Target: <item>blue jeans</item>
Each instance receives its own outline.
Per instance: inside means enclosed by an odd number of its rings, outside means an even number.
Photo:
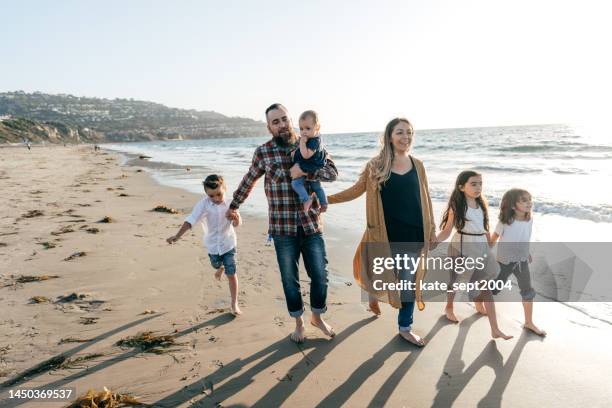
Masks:
[[[209,254],[209,258],[211,262],[211,264],[215,269],[219,269],[223,264],[224,268],[224,273],[227,275],[234,275],[236,272],[236,264],[235,259],[236,249],[234,248],[229,251],[225,253],[220,255],[214,254]]]
[[[328,206],[328,204],[326,196],[320,181],[307,181],[304,177],[300,177],[292,180],[292,186],[293,190],[297,193],[302,203],[306,202],[310,196],[307,191],[305,187],[305,183],[308,182],[312,190],[316,195],[318,199],[320,205]]]
[[[399,331],[406,332],[410,331],[413,323],[413,315],[415,300],[415,291],[403,290],[400,293],[401,307],[398,314],[398,325]],[[415,282],[416,278],[416,270],[414,274],[413,272],[412,264],[409,260],[408,264],[409,268],[403,268],[398,271],[400,281],[406,281]],[[396,243],[392,243],[391,245],[393,257],[398,253],[402,255],[406,252],[409,257],[418,257],[420,253],[411,253],[404,250],[394,250],[393,246]]]
[[[410,331],[413,321],[413,314],[415,301],[414,300],[414,291],[410,291],[406,290],[400,294],[401,302],[401,307],[398,314],[398,325],[399,331]],[[408,280],[414,282],[416,274],[411,274],[410,271],[400,270],[399,276],[401,280]]]
[[[298,227],[296,236],[278,235],[273,236],[274,244],[289,315],[296,318],[303,314],[304,308],[299,280],[299,270],[298,270],[300,254],[302,255],[305,268],[310,280],[310,303],[312,312],[322,314],[327,310],[326,303],[328,282],[326,269],[327,261],[324,241],[321,233],[305,235],[302,227]]]

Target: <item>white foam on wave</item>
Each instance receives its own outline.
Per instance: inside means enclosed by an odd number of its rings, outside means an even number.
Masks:
[[[422,160],[426,166],[432,199],[445,204],[452,189],[455,177],[462,169],[475,168],[484,175],[484,191],[492,207],[497,206],[504,192],[513,187],[525,188],[534,195],[535,211],[542,215],[557,215],[565,218],[605,224],[612,229],[612,191],[604,188],[612,174],[612,159],[595,161],[575,156],[570,160],[560,157],[543,155],[540,149],[523,149],[524,146],[555,145],[554,150],[569,146],[578,147],[582,151],[595,152],[603,146],[594,145],[589,150],[587,141],[583,140],[570,129],[562,126],[523,127],[470,129],[448,129],[425,131],[417,131],[413,148],[414,155]],[[117,144],[105,145],[111,149],[150,156],[152,161],[167,162],[182,166],[202,166],[225,176],[231,189],[236,187],[249,167],[255,147],[266,141],[266,138],[245,138],[241,139],[218,139]],[[378,144],[378,133],[359,133],[358,134],[324,135],[324,143],[333,157],[340,173],[337,182],[323,185],[330,194],[353,185],[367,161],[375,154]],[[162,170],[157,170],[156,178],[165,184],[197,191],[201,185],[200,178],[186,179],[183,173],[178,180],[176,173],[166,173]],[[247,208],[265,214],[268,207],[260,185],[254,194],[257,198],[247,200]],[[516,143],[517,149],[511,149],[502,156],[493,156],[512,143]],[[350,211],[353,216],[346,219],[348,223],[355,224],[354,208]]]

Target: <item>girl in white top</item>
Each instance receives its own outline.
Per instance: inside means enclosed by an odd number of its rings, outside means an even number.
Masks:
[[[236,273],[236,263],[235,259],[237,239],[234,228],[242,223],[239,213],[235,212],[235,216],[231,220],[225,217],[231,201],[225,199],[226,186],[222,177],[214,174],[208,176],[203,182],[206,195],[200,199],[184,222],[177,234],[168,238],[167,242],[171,244],[179,240],[181,236],[199,222],[203,230],[203,242],[207,249],[212,266],[216,269],[215,278],[219,281],[224,271],[228,279],[231,298],[231,310],[234,315],[238,315],[242,313],[238,305],[237,295],[238,291],[238,279]]]
[[[491,238],[491,246],[499,239],[497,247],[497,260],[500,266],[499,280],[505,283],[512,273],[516,276],[522,299],[525,319],[525,323],[523,327],[541,336],[545,336],[546,332],[537,327],[532,321],[533,309],[533,299],[536,294],[531,284],[531,278],[529,268],[529,264],[532,260],[529,250],[529,244],[531,237],[533,222],[531,214],[532,204],[532,197],[528,191],[521,189],[511,189],[504,194],[500,207],[499,221]]]
[[[451,272],[451,287],[457,280],[474,282],[483,279],[494,278],[496,274],[496,263],[492,261],[489,249],[489,232],[488,207],[486,199],[482,194],[482,176],[477,172],[468,170],[461,172],[458,176],[446,210],[443,216],[441,224],[441,231],[436,238],[440,242],[445,241],[450,235],[454,227],[457,231],[452,238],[448,254],[455,257],[465,257],[475,259],[484,259],[484,267],[479,269],[456,268],[455,272]],[[502,338],[507,340],[513,337],[505,334],[498,328],[495,307],[490,290],[480,290],[473,297],[471,292],[469,297],[474,300],[477,311],[482,314],[488,316],[492,338]],[[447,302],[445,313],[448,320],[456,323],[458,320],[454,313],[453,304],[455,293],[449,290],[447,294]]]

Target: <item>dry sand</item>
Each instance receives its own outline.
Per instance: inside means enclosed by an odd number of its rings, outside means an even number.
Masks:
[[[396,406],[419,407],[438,406],[493,407],[610,406],[612,395],[609,385],[611,325],[560,304],[535,304],[535,320],[550,333],[545,340],[521,330],[521,304],[498,304],[500,326],[515,339],[491,341],[486,317],[478,317],[470,304],[457,304],[456,313],[465,320],[456,326],[442,319],[443,303],[428,303],[424,312],[415,312],[415,328],[429,343],[421,350],[397,338],[395,310],[384,306],[381,318],[371,318],[360,301],[360,290],[351,282],[352,251],[360,236],[347,236],[331,225],[326,229],[331,280],[327,318],[338,334],[332,341],[309,327],[305,344],[295,345],[287,339],[293,323],[287,315],[273,248],[266,245],[266,220],[244,213],[244,225],[238,229],[240,301],[244,314],[236,319],[229,312],[227,281],[216,282],[197,228],[172,247],[166,244],[198,197],[181,190],[159,186],[139,167],[119,166],[119,155],[84,147],[0,148],[0,287],[0,407],[26,406],[63,407],[67,402],[30,402],[9,398],[9,390],[75,388],[78,395],[104,387],[138,396],[141,401],[159,406],[322,406]],[[147,331],[174,335],[176,343],[167,353],[155,354],[116,345],[119,340]],[[16,283],[19,276],[58,276],[41,282]],[[151,212],[158,203],[178,209],[181,214]],[[48,302],[30,303],[34,296],[47,297]],[[302,273],[303,293],[308,292],[306,273]],[[60,342],[68,338],[89,340],[81,343]],[[96,223],[106,216],[113,218],[111,223]],[[49,361],[58,363],[52,370],[47,367]],[[79,251],[86,254],[64,260]]]

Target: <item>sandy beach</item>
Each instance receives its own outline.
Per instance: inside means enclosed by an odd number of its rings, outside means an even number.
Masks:
[[[273,246],[266,245],[267,219],[243,212],[244,225],[237,230],[241,317],[230,315],[227,281],[217,282],[202,245],[200,227],[186,234],[178,244],[170,246],[164,240],[175,232],[199,196],[178,189],[160,186],[138,165],[121,165],[121,155],[105,151],[95,152],[91,146],[35,147],[30,151],[24,148],[0,148],[0,216],[0,407],[63,407],[90,388],[130,394],[145,403],[161,407],[211,406],[374,407],[500,407],[610,406],[612,396],[607,373],[612,365],[609,343],[612,338],[612,324],[558,303],[535,304],[535,320],[550,334],[544,339],[522,330],[522,305],[504,302],[497,305],[500,326],[514,339],[491,341],[487,319],[478,315],[470,304],[457,304],[456,313],[463,321],[455,326],[442,317],[443,303],[428,303],[424,311],[415,313],[414,329],[428,340],[427,346],[419,350],[397,336],[396,311],[384,304],[381,317],[373,319],[361,302],[360,290],[352,281],[352,254],[361,236],[345,232],[330,219],[325,220],[330,279],[327,318],[338,334],[330,341],[313,328],[307,328],[307,342],[298,346],[287,339],[293,324],[287,313]],[[11,389],[74,389],[76,393],[69,401],[45,402],[10,398]],[[171,337],[175,344],[152,353],[117,342],[149,331]],[[151,211],[159,204],[178,210],[176,214]],[[303,294],[308,294],[308,276],[302,270]],[[29,282],[46,275],[49,279]],[[109,216],[111,222],[99,222]]]

